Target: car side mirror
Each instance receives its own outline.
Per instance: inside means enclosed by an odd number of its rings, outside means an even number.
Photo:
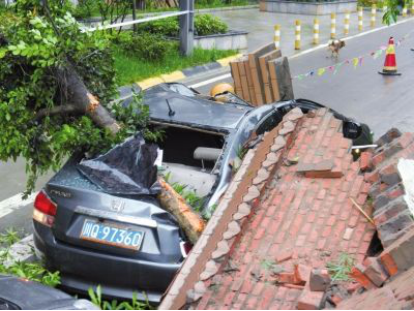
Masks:
[[[357,123],[352,121],[345,121],[343,124],[343,133],[344,137],[351,139],[356,139],[361,135],[362,131],[361,125]]]

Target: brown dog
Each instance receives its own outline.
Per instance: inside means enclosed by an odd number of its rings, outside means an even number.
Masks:
[[[335,40],[330,40],[328,44],[328,49],[331,53],[331,58],[333,57],[338,58],[340,50],[341,49],[345,46],[345,42],[341,40],[337,39],[333,39]]]

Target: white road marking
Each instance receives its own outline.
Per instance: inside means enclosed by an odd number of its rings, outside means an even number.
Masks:
[[[37,191],[36,193],[32,193],[27,199],[23,200],[22,197],[23,193],[19,193],[0,202],[0,218],[4,217],[9,214],[22,207],[33,203],[37,194]]]
[[[218,81],[226,79],[231,77],[231,74],[229,73],[222,75],[205,81],[191,85],[190,86],[190,87],[195,88],[201,87]]]
[[[414,18],[408,18],[410,19],[403,20],[389,26],[384,26],[366,31],[355,35],[343,38],[340,40],[346,41],[363,36],[369,34],[385,29],[388,27],[392,27],[414,20]],[[227,79],[231,77],[230,73],[222,75],[221,75],[205,81],[191,85],[189,87],[196,88],[211,84],[215,82]],[[304,51],[288,57],[289,59],[293,59],[299,57],[326,47],[328,46],[328,43],[325,43],[312,48],[310,48]]]

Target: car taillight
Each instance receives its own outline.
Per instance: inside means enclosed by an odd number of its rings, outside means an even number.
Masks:
[[[53,225],[56,213],[57,207],[49,198],[43,191],[40,191],[38,195],[36,196],[34,204],[33,219],[43,224],[48,226],[52,226]]]
[[[180,245],[180,247],[183,258],[186,258],[190,252],[193,246],[190,242],[181,242]]]

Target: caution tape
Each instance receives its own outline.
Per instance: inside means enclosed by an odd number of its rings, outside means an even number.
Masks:
[[[344,60],[344,61],[328,66],[315,69],[306,73],[299,74],[292,77],[292,79],[302,80],[308,77],[322,76],[327,73],[332,73],[334,76],[338,72],[343,65],[352,65],[356,69],[357,67],[362,65],[365,58],[370,57],[374,60],[378,58],[387,50],[387,46],[381,46],[379,49],[359,56]],[[408,33],[395,43],[396,47],[400,46],[407,38],[411,36],[414,30]]]

